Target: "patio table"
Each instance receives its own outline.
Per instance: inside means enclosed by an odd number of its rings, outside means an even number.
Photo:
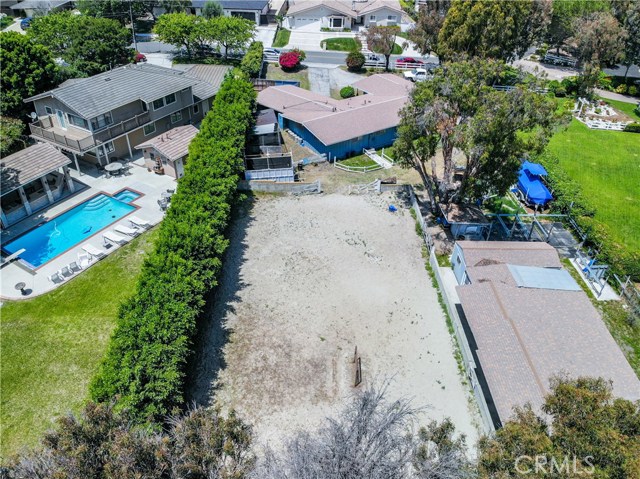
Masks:
[[[124,165],[120,162],[115,161],[106,165],[104,168],[107,172],[112,173],[117,173],[121,171],[124,167]]]
[[[22,295],[26,295],[26,291],[25,290],[26,285],[24,282],[20,282],[15,285],[15,289],[21,292]]]

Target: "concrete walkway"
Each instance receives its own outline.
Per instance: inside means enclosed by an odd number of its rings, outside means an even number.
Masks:
[[[640,98],[638,98],[617,93],[599,89],[595,89],[596,93],[603,98],[620,101],[622,102],[636,104],[640,104]]]
[[[277,27],[274,25],[268,25],[266,26],[258,26],[256,29],[255,41],[261,41],[264,48],[272,47]]]

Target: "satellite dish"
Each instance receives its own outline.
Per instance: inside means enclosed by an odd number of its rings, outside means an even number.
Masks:
[[[35,112],[31,112],[29,115],[31,119],[35,121],[37,118],[37,113]]]

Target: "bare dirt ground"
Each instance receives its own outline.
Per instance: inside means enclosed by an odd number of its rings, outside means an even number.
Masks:
[[[465,433],[472,445],[477,440],[477,417],[468,387],[463,384],[454,355],[453,342],[421,256],[421,244],[408,211],[401,207],[397,213],[388,212],[388,205],[397,201],[390,193],[379,196],[348,196],[332,194],[306,197],[259,196],[234,225],[229,253],[208,326],[204,329],[194,372],[191,399],[204,404],[212,400],[224,410],[235,408],[244,419],[254,425],[257,443],[277,444],[296,430],[317,427],[328,415],[333,415],[356,390],[351,386],[354,379],[353,355],[355,346],[362,355],[363,386],[392,377],[389,397],[412,397],[414,406],[429,406],[420,420],[452,418],[459,432]]]

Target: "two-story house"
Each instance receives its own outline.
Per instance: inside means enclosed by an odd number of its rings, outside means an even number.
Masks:
[[[115,158],[134,157],[134,146],[177,126],[198,123],[208,111],[226,71],[216,76],[217,82],[206,81],[187,72],[146,64],[124,66],[87,78],[69,80],[53,90],[28,98],[24,102],[33,102],[36,120],[30,124],[31,136],[37,140],[47,142],[61,150],[70,153],[74,160],[76,168],[80,171],[79,159],[103,166]],[[210,66],[214,68],[229,68]]]

